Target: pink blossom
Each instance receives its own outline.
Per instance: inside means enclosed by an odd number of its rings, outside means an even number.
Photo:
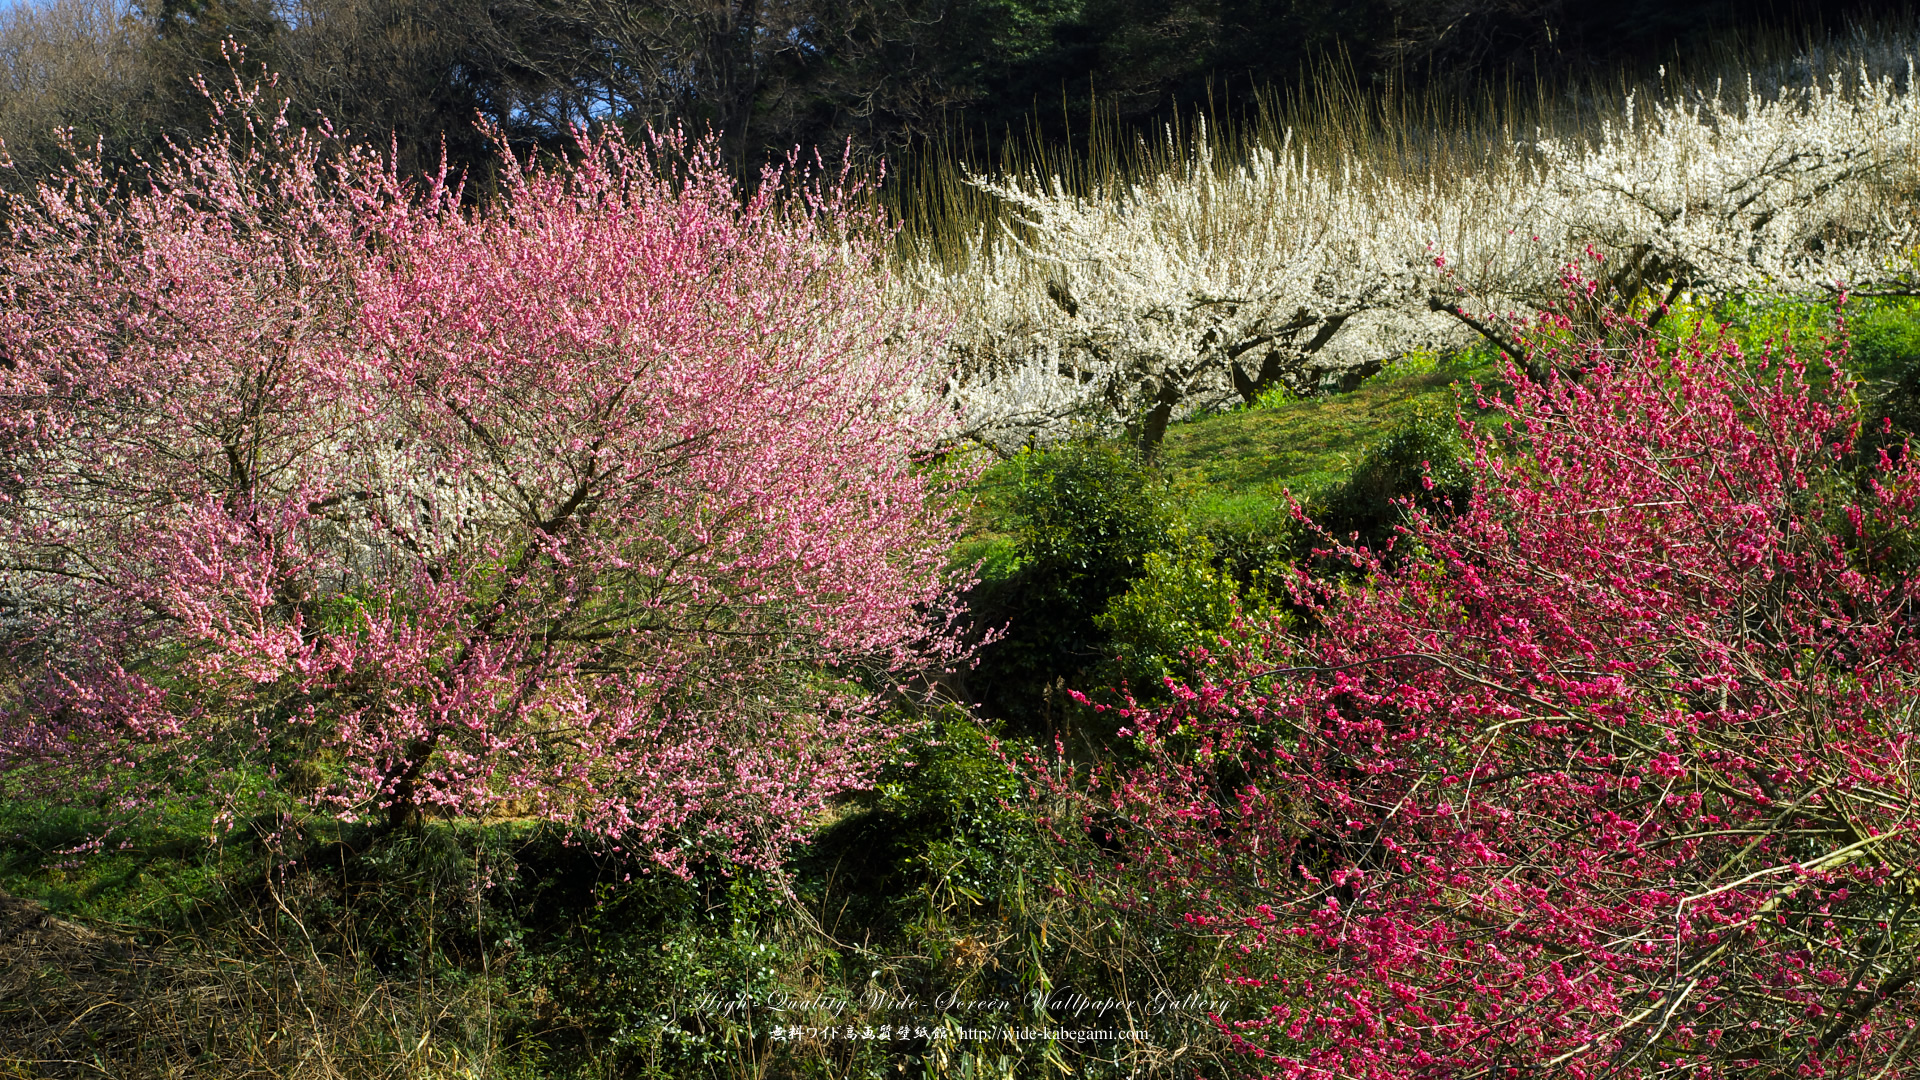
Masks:
[[[30,687],[0,714],[0,765],[53,764],[80,775],[124,766],[123,745],[249,731],[254,753],[309,754],[332,771],[318,804],[344,816],[529,814],[579,825],[677,870],[709,852],[770,859],[837,793],[865,783],[901,724],[885,705],[959,657],[947,553],[956,532],[952,482],[919,461],[938,428],[918,393],[937,327],[884,301],[886,237],[856,182],[792,162],[743,195],[707,140],[581,136],[570,164],[537,167],[503,155],[500,197],[471,206],[444,180],[414,189],[374,156],[258,113],[258,97],[242,85],[224,96],[221,134],[168,156],[125,199],[91,162],[5,208],[10,236],[0,255],[0,434],[11,474],[0,488],[0,587],[25,613],[5,642]]]

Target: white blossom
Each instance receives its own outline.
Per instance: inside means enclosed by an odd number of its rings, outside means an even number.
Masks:
[[[1661,101],[1629,98],[1613,119],[1583,137],[1543,133],[1490,146],[1472,162],[1446,155],[1308,153],[1291,135],[1227,162],[1203,128],[1183,147],[1169,129],[1165,166],[1132,182],[1081,195],[1055,176],[969,177],[1008,209],[1005,219],[944,250],[907,258],[899,280],[916,298],[942,306],[953,329],[947,346],[957,435],[1002,448],[1057,435],[1075,421],[1135,426],[1149,443],[1169,418],[1222,405],[1277,384],[1311,390],[1315,362],[1332,351],[1375,350],[1382,355],[1459,341],[1466,324],[1489,331],[1561,297],[1563,271],[1594,253],[1609,303],[1657,303],[1678,292],[1804,295],[1849,290],[1912,292],[1920,228],[1913,199],[1920,190],[1920,102],[1915,99],[1913,50],[1856,43],[1849,68],[1823,53],[1747,79],[1741,89],[1677,90]]]

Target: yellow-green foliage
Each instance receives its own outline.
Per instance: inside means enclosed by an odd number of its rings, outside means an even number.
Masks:
[[[1197,648],[1211,648],[1229,628],[1242,602],[1233,579],[1217,565],[1215,546],[1205,537],[1180,528],[1169,548],[1146,554],[1141,571],[1126,592],[1112,599],[1095,621],[1118,648],[1130,682],[1155,681],[1184,669],[1183,659]]]

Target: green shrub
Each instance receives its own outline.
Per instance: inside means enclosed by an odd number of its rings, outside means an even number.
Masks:
[[[774,913],[783,906],[776,885],[763,873],[728,874],[725,867],[706,863],[688,880],[584,846],[561,830],[544,828],[519,847],[511,884],[490,898],[503,918],[502,941],[512,949],[506,971],[517,1011],[502,1040],[533,1076],[559,1078],[721,1076],[755,1045],[749,1013],[723,1004],[766,999],[783,970],[796,965],[788,937],[776,932]]]
[[[1006,627],[1004,636],[984,650],[978,668],[967,676],[967,692],[992,715],[1028,732],[1042,731],[1058,694],[1048,695],[1059,684],[1080,685],[1087,673],[1110,659],[1108,638],[1093,619],[1142,572],[1148,554],[1167,547],[1177,516],[1160,480],[1140,458],[1108,444],[1080,443],[1024,453],[1017,459],[1007,515],[1016,555],[998,577],[983,581],[970,598],[973,613],[985,625]]]
[[[1144,555],[1166,543],[1174,516],[1156,477],[1138,457],[1114,446],[1080,442],[1049,450],[1031,451],[1021,456],[1011,517],[1023,559],[1032,574],[1043,575],[1077,594],[1089,596],[1113,590],[1115,583],[1137,572]]]
[[[1015,810],[1024,795],[1019,784],[978,723],[956,709],[940,713],[920,732],[902,743],[876,780],[874,789],[860,798],[851,813],[816,836],[807,853],[798,860],[804,889],[825,900],[828,893],[839,896],[829,904],[842,922],[834,931],[870,940],[893,938],[929,907],[966,910],[999,903],[1021,855],[1027,853],[1031,824]]]
[[[1448,513],[1464,507],[1471,494],[1471,480],[1462,462],[1466,450],[1453,417],[1429,406],[1418,408],[1364,453],[1347,480],[1322,494],[1307,509],[1312,520],[1334,538],[1386,555],[1409,505],[1430,513]],[[1301,535],[1299,558],[1325,540],[1311,533]]]
[[[1205,536],[1178,533],[1169,548],[1145,555],[1142,572],[1124,593],[1112,599],[1095,622],[1109,636],[1119,656],[1119,673],[1137,695],[1155,695],[1166,676],[1191,673],[1184,658],[1195,648],[1212,647],[1232,623],[1240,602],[1234,578],[1220,566],[1214,546]]]
[[[1394,358],[1382,366],[1380,370],[1363,378],[1361,386],[1376,386],[1387,385],[1409,379],[1430,377],[1449,371],[1454,365],[1455,356],[1428,349],[1413,349]]]

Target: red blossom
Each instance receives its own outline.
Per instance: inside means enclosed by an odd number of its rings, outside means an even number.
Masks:
[[[1314,630],[1248,624],[1213,654],[1205,677],[1164,708],[1125,710],[1146,763],[1105,769],[1076,795],[1099,806],[1125,857],[1097,872],[1140,888],[1138,902],[1237,945],[1232,984],[1258,988],[1229,1030],[1263,1075],[1310,1078],[1910,1076],[1920,1053],[1920,934],[1912,881],[1920,859],[1913,725],[1920,670],[1913,532],[1920,473],[1905,452],[1857,461],[1850,381],[1837,369],[1809,370],[1787,350],[1745,357],[1731,344],[1691,341],[1667,357],[1652,346],[1584,355],[1580,376],[1538,385],[1512,369],[1504,435],[1476,435],[1472,504],[1450,521],[1414,514],[1404,533],[1426,555],[1393,569],[1330,538],[1368,577],[1352,587],[1295,579],[1293,596]]]

